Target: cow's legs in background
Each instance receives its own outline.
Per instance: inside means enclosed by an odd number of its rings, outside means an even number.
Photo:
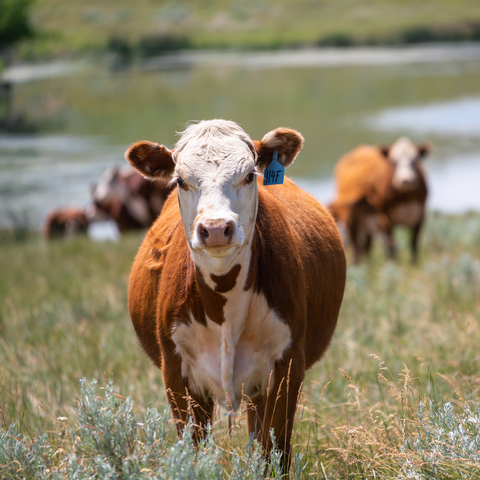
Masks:
[[[356,222],[351,222],[348,227],[349,234],[352,246],[354,250],[354,258],[353,263],[357,265],[360,261],[362,254],[362,247],[359,236],[360,237]]]
[[[384,235],[384,239],[387,250],[387,253],[390,259],[394,260],[396,257],[396,247],[393,235],[393,233],[392,229],[389,229]]]
[[[268,453],[272,447],[272,442],[269,430],[273,429],[278,449],[283,452],[282,461],[282,468],[284,473],[288,472],[290,466],[291,438],[297,402],[303,383],[304,367],[294,368],[288,360],[277,361],[271,380],[273,385],[267,398],[263,397],[256,397],[248,407],[247,412],[247,422],[249,434],[254,434]]]
[[[396,254],[396,248],[394,239],[393,234],[393,226],[390,220],[386,215],[382,213],[377,213],[377,219],[380,235],[385,245],[388,257],[395,260]]]
[[[368,233],[367,232],[365,239],[365,253],[367,257],[370,257],[372,244],[372,234]]]
[[[412,230],[411,241],[410,245],[411,247],[411,260],[412,264],[416,264],[418,261],[418,243],[419,233],[423,222],[423,218],[422,221],[415,226],[414,226]]]

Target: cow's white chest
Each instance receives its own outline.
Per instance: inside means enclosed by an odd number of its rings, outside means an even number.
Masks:
[[[412,228],[417,225],[420,221],[422,217],[424,212],[424,208],[422,203],[415,201],[408,202],[397,205],[390,209],[389,214],[391,220],[393,224],[401,225]]]
[[[280,359],[290,343],[290,328],[269,308],[264,295],[251,292],[230,292],[223,295],[228,298],[224,310],[225,322],[221,326],[207,318],[207,326],[203,325],[192,318],[190,323],[177,325],[171,336],[182,359],[182,375],[186,378],[193,392],[204,397],[214,396],[220,404],[229,409],[238,409],[243,396],[252,397],[261,392],[266,393],[269,383],[269,378],[276,360]]]

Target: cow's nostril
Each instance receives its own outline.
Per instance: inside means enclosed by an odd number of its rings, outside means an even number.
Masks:
[[[209,233],[207,229],[205,227],[201,227],[200,230],[200,235],[202,239],[207,239],[209,237]]]
[[[232,223],[231,221],[227,223],[224,229],[224,235],[226,238],[230,238],[233,236],[235,229],[233,222]]]
[[[234,236],[236,228],[234,221],[208,220],[197,225],[197,237],[201,244],[207,247],[221,246],[230,244]]]

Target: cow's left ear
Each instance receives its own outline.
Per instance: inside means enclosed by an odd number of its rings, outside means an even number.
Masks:
[[[420,157],[423,158],[429,154],[431,149],[430,145],[426,143],[421,143],[417,144],[417,147],[419,154]]]
[[[153,142],[145,141],[140,141],[130,146],[125,155],[126,160],[141,174],[146,177],[152,179],[157,179],[161,177],[168,178],[174,173],[175,164],[173,157],[173,151],[164,146]]]
[[[279,128],[269,132],[263,137],[261,141],[253,141],[257,155],[257,166],[262,172],[271,163],[274,150],[278,150],[278,160],[285,168],[292,164],[303,146],[304,140],[303,136],[298,132],[294,130],[285,128]]]

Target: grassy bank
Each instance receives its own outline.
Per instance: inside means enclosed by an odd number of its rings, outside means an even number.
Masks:
[[[61,1],[55,0],[36,0],[31,15],[33,25],[39,34],[35,40],[23,44],[22,55],[32,58],[110,50],[128,59],[136,55],[156,55],[169,51],[187,48],[232,48],[265,49],[309,45],[394,44],[428,41],[478,40],[480,36],[480,4],[475,0],[427,0],[420,2],[413,0],[372,0],[365,2],[350,0],[305,0],[300,2],[292,0],[254,0],[222,2],[218,0],[199,2],[192,0],[170,1],[139,0],[133,4],[125,0],[115,2],[84,0]]]
[[[47,244],[34,236],[18,241],[3,236],[0,251],[0,477],[7,478],[212,478],[261,478],[262,467],[258,449],[248,450],[244,416],[239,415],[234,435],[229,439],[223,411],[217,417],[211,438],[196,452],[187,441],[178,443],[171,427],[160,375],[139,347],[125,307],[129,267],[142,235],[128,235],[118,243],[94,243],[85,238]],[[294,478],[476,478],[480,467],[480,419],[478,351],[480,340],[480,214],[458,216],[430,215],[422,243],[420,266],[409,265],[404,234],[399,234],[402,254],[397,264],[385,260],[382,248],[376,248],[372,263],[349,268],[346,293],[334,339],[324,359],[307,374],[297,417],[294,439]],[[269,476],[278,479],[275,458]]]

